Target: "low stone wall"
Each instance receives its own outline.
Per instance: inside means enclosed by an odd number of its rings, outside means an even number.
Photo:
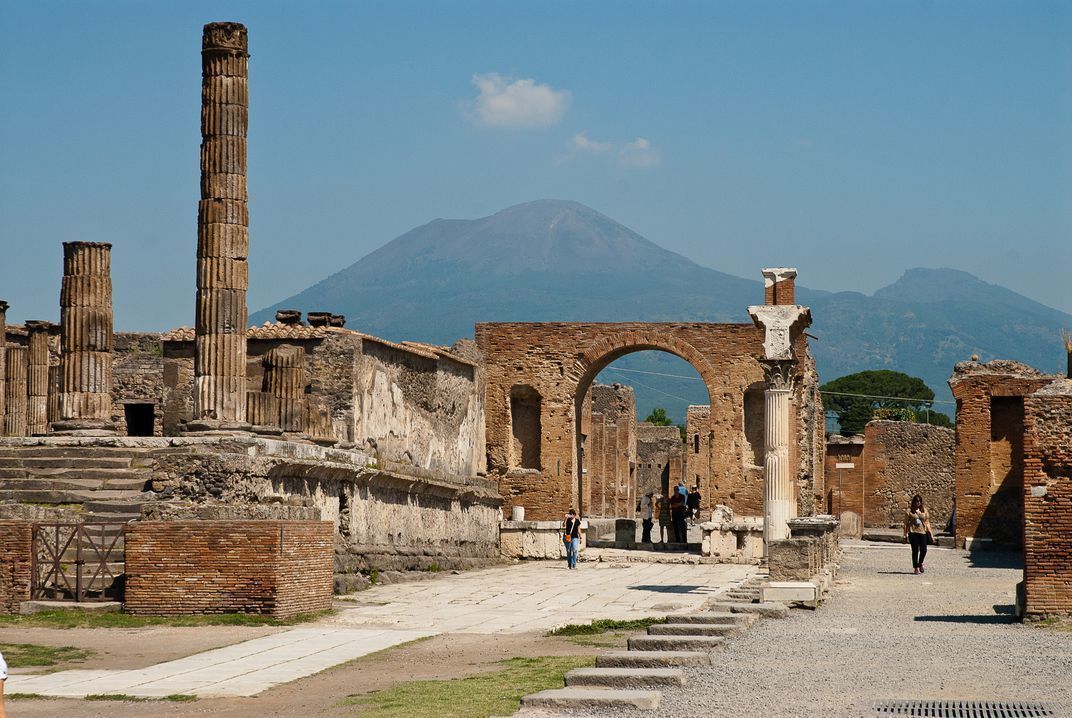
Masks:
[[[837,573],[840,551],[838,540],[838,522],[833,516],[821,515],[789,519],[791,536],[787,539],[772,541],[768,547],[769,582],[761,588],[761,600],[781,600],[815,607],[829,590]]]
[[[224,613],[255,613],[283,617],[331,608],[333,581],[333,526],[327,521],[143,521],[129,524],[126,533],[126,575],[125,610],[131,614],[166,615]]]
[[[563,539],[564,529],[562,522],[556,521],[502,521],[500,525],[500,548],[502,559],[565,559],[565,548]],[[581,526],[580,549],[584,550],[587,544],[588,520],[582,520]]]
[[[759,564],[764,556],[763,531],[763,517],[749,516],[734,517],[734,511],[727,506],[718,505],[712,513],[712,520],[700,524],[702,533],[701,554],[722,563]]]
[[[1072,380],[1061,380],[1025,398],[1024,482],[1025,552],[1023,592],[1024,596],[1023,611],[1026,617],[1033,619],[1072,614]]]
[[[32,556],[32,523],[17,521],[0,521],[0,612],[9,613],[18,613],[22,602],[30,599]]]

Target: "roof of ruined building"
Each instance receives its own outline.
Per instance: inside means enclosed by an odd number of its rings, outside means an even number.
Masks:
[[[955,365],[953,374],[949,380],[950,385],[973,376],[988,375],[997,375],[1028,379],[1043,379],[1057,376],[1046,374],[1026,364],[1015,360],[995,359],[985,363],[974,361],[959,362]]]
[[[6,333],[8,334],[20,336],[27,336],[28,333],[24,325],[18,324],[7,324],[5,327]]]
[[[322,339],[340,335],[353,337],[434,360],[442,357],[469,366],[475,366],[474,362],[452,353],[449,348],[409,341],[398,343],[343,327],[321,326],[312,326],[304,324],[288,324],[266,321],[263,325],[249,327],[247,331],[247,340],[282,340],[305,341]],[[178,327],[162,334],[161,339],[165,342],[194,342],[195,330],[191,327]]]
[[[837,434],[828,434],[825,441],[829,444],[846,445],[861,445],[865,443],[865,437],[861,435],[854,435],[848,436]]]
[[[1059,378],[1050,383],[1033,392],[1032,396],[1072,396],[1072,378]]]

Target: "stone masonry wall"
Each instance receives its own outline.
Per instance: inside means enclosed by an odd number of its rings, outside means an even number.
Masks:
[[[119,434],[127,434],[124,404],[152,404],[154,408],[154,435],[163,435],[164,369],[163,349],[159,333],[115,333],[114,338],[114,350],[112,396],[112,419]]]
[[[637,493],[637,427],[634,395],[631,387],[619,385],[596,385],[591,386],[589,394],[589,434],[585,442],[584,463],[585,471],[584,482],[588,517],[630,517],[634,515]]]
[[[954,490],[954,448],[955,432],[951,429],[910,422],[890,421],[872,421],[865,427],[865,494],[864,525],[870,527],[893,527],[901,525],[912,496],[918,493],[922,495],[935,530],[941,530],[950,522]]]
[[[1059,380],[1025,398],[1024,519],[1024,566],[1025,615],[1032,618],[1072,614],[1072,379]]]
[[[333,588],[333,527],[329,521],[265,521],[145,521],[128,524],[125,537],[126,569],[125,611],[137,615],[169,615],[219,613],[258,613],[280,618],[331,608]]]
[[[23,521],[0,521],[0,613],[19,613],[21,602],[30,600],[32,555],[32,523]]]
[[[963,362],[957,364],[949,383],[956,401],[955,488],[957,513],[956,546],[963,547],[967,538],[987,539],[1010,548],[1018,547],[1022,544],[1023,498],[1023,397],[1057,379],[1018,362],[995,359],[989,363]],[[992,409],[997,406],[1002,421],[992,422]]]
[[[643,496],[650,492],[666,496],[668,489],[674,487],[683,476],[671,473],[671,457],[682,457],[682,447],[679,429],[675,426],[659,426],[646,422],[640,422],[637,429],[637,454],[638,494]],[[675,466],[680,466],[682,462],[675,462]]]
[[[708,428],[712,439],[710,472],[706,480],[701,479],[702,511],[707,513],[717,504],[726,504],[743,514],[760,514],[763,481],[762,472],[745,471],[745,439],[744,396],[749,387],[762,381],[763,331],[753,325],[691,323],[505,323],[476,325],[476,339],[487,366],[486,422],[489,476],[497,477],[507,512],[514,504],[526,507],[526,516],[537,520],[555,518],[579,500],[576,470],[579,402],[598,373],[616,359],[631,352],[650,349],[667,351],[688,360],[703,378],[713,402]],[[793,340],[798,380],[791,408],[790,458],[795,468],[796,505],[804,512],[814,507],[813,485],[823,472],[821,454],[821,422],[817,422],[814,386],[817,380],[803,334]],[[511,390],[525,385],[540,398],[539,469],[518,466],[511,450]],[[821,401],[816,405],[821,419]]]

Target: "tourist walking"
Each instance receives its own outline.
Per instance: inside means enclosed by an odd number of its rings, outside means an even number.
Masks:
[[[651,534],[654,523],[654,512],[655,508],[654,493],[649,491],[645,496],[644,500],[642,526],[643,526],[641,543],[652,543]]]
[[[686,498],[686,505],[688,518],[695,522],[698,518],[700,509],[701,497],[698,484],[696,484],[688,494]]]
[[[564,520],[564,526],[563,541],[565,546],[567,563],[568,570],[576,568],[580,541],[580,533],[581,521],[578,517],[575,509],[570,509]]]
[[[933,543],[933,535],[929,521],[929,515],[921,495],[917,494],[912,497],[909,511],[905,513],[904,526],[904,537],[911,543],[912,561],[914,574],[920,574],[925,572],[924,565],[928,544]]]
[[[670,501],[671,517],[675,543],[687,543],[686,506],[686,497],[679,492],[675,491],[672,496]]]
[[[4,706],[4,689],[8,675],[8,668],[3,656],[2,652],[0,652],[0,718],[6,718],[6,710]]]

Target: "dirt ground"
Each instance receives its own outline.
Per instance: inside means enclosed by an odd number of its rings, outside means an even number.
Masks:
[[[499,661],[515,657],[558,655],[593,655],[601,649],[539,634],[502,634],[494,635],[454,634],[442,635],[381,651],[249,698],[208,698],[189,703],[94,701],[71,699],[36,699],[8,701],[8,711],[10,718],[49,718],[60,715],[71,718],[140,718],[144,716],[214,716],[222,718],[246,718],[250,716],[353,717],[362,715],[363,707],[339,705],[347,697],[383,689],[410,680],[453,679],[495,670]],[[125,651],[139,651],[138,665],[145,665],[236,642],[233,636],[245,631],[239,641],[281,630],[272,628],[153,628],[139,629],[23,629],[0,632],[0,642],[29,642],[48,645],[69,645],[97,650],[102,658],[56,668],[134,668],[134,657],[119,655]]]

